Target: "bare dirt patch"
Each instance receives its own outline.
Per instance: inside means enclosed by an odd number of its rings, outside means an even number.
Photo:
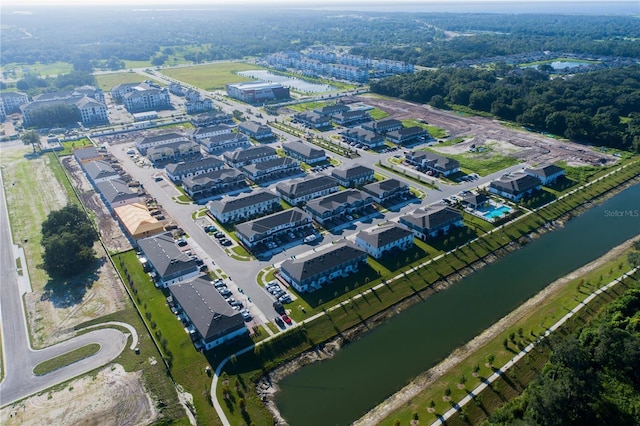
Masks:
[[[421,120],[446,130],[450,138],[464,137],[465,141],[450,147],[433,146],[444,153],[459,153],[468,152],[472,146],[481,147],[488,145],[502,155],[513,157],[532,164],[554,163],[562,160],[573,166],[591,166],[610,165],[617,162],[617,158],[611,155],[593,150],[587,146],[565,140],[559,140],[540,134],[507,127],[498,121],[483,117],[459,115],[453,112],[435,109],[427,105],[413,103],[404,101],[366,96],[359,96],[354,99],[378,108],[390,114],[389,118],[401,120]]]
[[[145,425],[153,423],[158,417],[153,401],[144,388],[141,371],[130,373],[125,372],[122,366],[116,364],[106,367],[93,376],[88,376],[72,381],[62,389],[36,395],[0,410],[0,423],[7,426],[18,425],[99,425],[103,426],[130,425]]]

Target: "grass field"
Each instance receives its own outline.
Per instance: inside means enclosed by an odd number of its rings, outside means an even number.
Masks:
[[[452,154],[446,154],[447,158],[452,158],[458,161],[462,169],[470,170],[482,176],[484,176],[518,164],[520,160],[516,158],[502,155],[489,151],[478,153]],[[441,154],[437,151],[427,147],[425,150]]]
[[[38,376],[43,375],[79,361],[85,358],[92,356],[100,350],[100,345],[96,343],[92,343],[61,355],[57,357],[47,360],[35,366],[33,370],[33,373]]]
[[[447,132],[445,129],[435,126],[422,123],[416,120],[403,120],[402,122],[403,126],[408,127],[412,127],[416,126],[427,130],[431,137],[435,139],[441,139],[447,137]]]
[[[63,62],[55,62],[48,64],[36,63],[31,65],[27,64],[12,63],[4,65],[0,68],[1,73],[6,73],[10,78],[22,78],[27,73],[34,73],[43,77],[52,76],[69,73],[73,71],[73,66],[71,63]]]
[[[99,88],[104,91],[107,92],[111,90],[111,88],[119,84],[130,83],[139,83],[143,82],[146,78],[139,74],[134,72],[120,72],[122,73],[102,74],[96,76],[96,81]],[[154,81],[162,86],[165,85],[155,80]]]
[[[165,75],[207,91],[211,91],[224,89],[226,84],[250,81],[254,81],[254,79],[237,75],[236,72],[240,71],[260,69],[265,69],[256,65],[239,62],[224,62],[219,63],[176,68],[164,69],[159,72]]]

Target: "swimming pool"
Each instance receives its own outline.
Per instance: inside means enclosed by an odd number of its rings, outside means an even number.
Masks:
[[[487,219],[495,219],[511,212],[513,210],[509,207],[504,205],[500,206],[493,206],[489,207],[489,210],[482,214],[483,217]]]

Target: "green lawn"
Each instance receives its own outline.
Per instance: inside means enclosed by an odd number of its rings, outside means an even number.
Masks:
[[[57,155],[60,156],[71,155],[75,149],[78,149],[83,147],[94,146],[88,138],[82,138],[77,140],[62,142],[63,150],[57,151]]]
[[[386,112],[378,108],[374,108],[374,109],[368,111],[368,112],[372,119],[376,120],[380,120],[385,118],[389,116],[390,115]]]
[[[435,126],[426,124],[417,120],[410,119],[412,120],[402,120],[403,126],[408,127],[413,127],[417,126],[427,130],[431,137],[435,139],[441,139],[447,137],[447,132],[445,129]]]
[[[254,81],[254,79],[235,74],[239,71],[262,69],[265,68],[256,65],[239,62],[224,62],[220,63],[166,69],[162,69],[160,72],[165,75],[205,90],[211,91],[224,89],[226,84],[250,81]]]
[[[329,103],[328,102],[320,101],[316,101],[312,102],[308,102],[300,103],[292,105],[289,105],[286,107],[294,111],[301,112],[317,109],[328,105]]]
[[[10,63],[2,66],[0,69],[2,73],[7,72],[11,78],[22,78],[27,73],[34,73],[43,77],[54,76],[61,74],[67,74],[73,71],[73,64],[66,62],[60,62],[48,63],[44,64],[38,62],[33,64]]]
[[[100,345],[96,343],[93,343],[88,345],[78,348],[54,358],[49,359],[35,366],[33,372],[37,377],[51,372],[74,363],[91,356],[98,352],[100,349]]]
[[[115,86],[126,83],[140,83],[149,78],[147,78],[137,73],[123,72],[119,73],[104,74],[96,75],[96,79],[98,87],[107,93],[109,91]],[[164,87],[164,84],[152,79],[154,81]]]
[[[482,152],[473,152],[461,154],[444,154],[446,157],[458,160],[462,168],[467,169],[484,176],[518,164],[520,160],[516,158],[497,154],[489,150]],[[437,153],[443,156],[443,154],[434,149],[430,148],[425,148],[425,150]]]

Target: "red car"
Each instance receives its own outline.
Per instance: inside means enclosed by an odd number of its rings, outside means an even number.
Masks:
[[[288,315],[286,314],[282,314],[281,317],[283,319],[285,323],[290,324],[292,323],[292,321]]]

